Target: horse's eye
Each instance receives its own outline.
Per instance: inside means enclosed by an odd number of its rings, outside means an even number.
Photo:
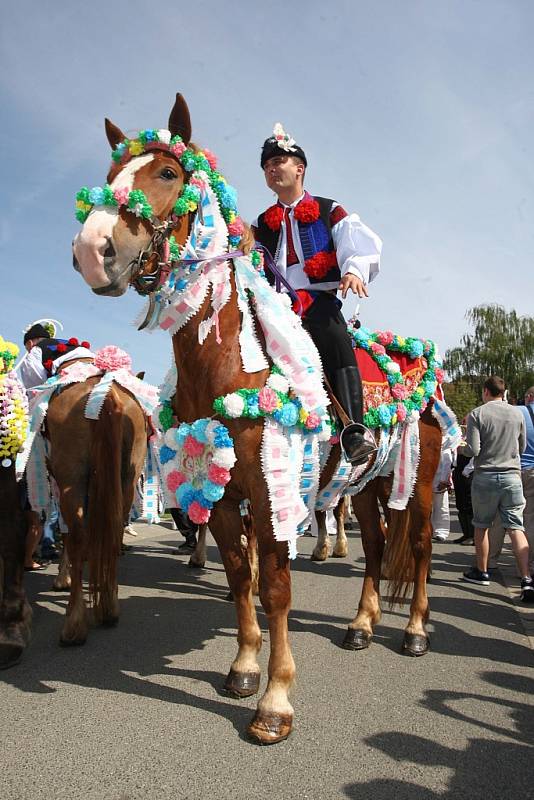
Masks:
[[[160,177],[164,179],[165,180],[173,180],[177,177],[175,173],[169,168],[164,168],[160,174]]]

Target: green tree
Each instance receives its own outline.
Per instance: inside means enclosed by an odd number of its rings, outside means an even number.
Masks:
[[[481,404],[481,395],[478,389],[478,380],[474,383],[470,380],[461,378],[453,382],[443,384],[443,389],[446,402],[454,412],[457,418],[460,423],[472,409]]]
[[[474,329],[472,333],[467,333],[462,336],[460,346],[447,350],[444,360],[444,367],[455,384],[459,379],[466,383],[470,383],[479,395],[484,380],[491,375],[497,375],[503,378],[512,396],[521,397],[527,387],[534,384],[534,318],[526,316],[521,318],[514,310],[508,312],[502,306],[494,304],[476,306],[467,311],[466,318]]]

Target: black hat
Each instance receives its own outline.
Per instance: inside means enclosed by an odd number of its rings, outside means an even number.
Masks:
[[[306,156],[301,147],[297,145],[290,135],[285,133],[284,129],[280,123],[276,123],[273,131],[273,135],[266,140],[263,145],[261,155],[261,168],[263,169],[266,163],[270,158],[284,154],[298,157],[303,161],[305,166],[307,166],[307,161]]]
[[[43,325],[38,323],[29,328],[24,335],[23,343],[26,344],[30,340],[41,338],[50,338],[50,334]]]

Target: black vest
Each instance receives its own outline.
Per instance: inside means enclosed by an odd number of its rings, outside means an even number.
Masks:
[[[319,219],[312,223],[306,223],[298,222],[299,235],[305,262],[317,254],[322,253],[335,256],[335,251],[330,220],[330,216],[334,200],[321,197],[313,197],[319,204]],[[281,234],[281,229],[273,230],[265,223],[265,211],[258,216],[256,231],[256,240],[270,252],[276,262]],[[318,278],[307,275],[311,284],[330,282],[337,282],[342,278],[336,258],[335,263],[324,276]],[[270,270],[266,269],[266,278],[272,286],[275,280]],[[291,267],[289,267],[286,276],[290,283]]]
[[[79,344],[75,345],[68,344],[68,340],[51,338],[41,340],[36,346],[40,348],[42,355],[42,362],[45,367],[47,362],[55,360],[71,352],[80,346]],[[60,345],[65,345],[65,350],[58,351],[57,347]],[[47,372],[51,372],[48,368]]]

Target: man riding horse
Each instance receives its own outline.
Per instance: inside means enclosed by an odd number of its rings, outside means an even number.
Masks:
[[[376,449],[365,437],[367,430],[363,424],[363,395],[360,374],[337,294],[338,288],[345,299],[349,290],[361,297],[368,296],[366,285],[378,275],[382,241],[372,230],[362,223],[357,214],[348,214],[342,206],[330,199],[310,195],[303,187],[307,160],[303,149],[277,124],[271,137],[264,142],[261,155],[261,164],[267,185],[278,196],[278,202],[263,212],[253,224],[256,238],[274,257],[277,269],[298,297],[294,308],[301,311],[303,325],[313,340],[320,354],[327,380],[351,423],[345,426],[340,437],[347,460],[354,464],[365,463]],[[275,284],[275,275],[267,269],[268,280]]]
[[[89,342],[85,341],[79,342],[76,338],[64,339],[57,339],[52,336],[50,330],[39,322],[31,325],[24,335],[24,343],[27,353],[18,368],[20,379],[27,390],[44,383],[53,374],[58,371],[60,366],[68,362],[81,359],[93,359],[95,355],[91,352]]]

